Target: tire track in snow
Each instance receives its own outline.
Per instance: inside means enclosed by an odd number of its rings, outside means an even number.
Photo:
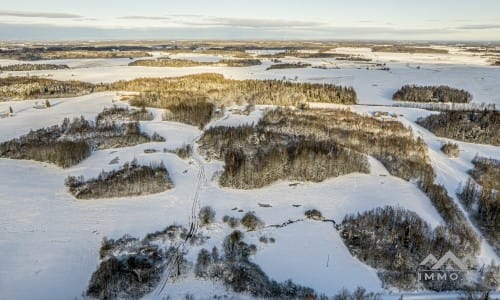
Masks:
[[[159,285],[159,288],[153,294],[152,299],[161,299],[161,296],[165,289],[167,285],[168,281],[173,275],[175,270],[175,266],[178,266],[181,262],[183,258],[183,254],[186,247],[186,243],[196,234],[199,228],[199,224],[198,213],[200,209],[200,203],[199,199],[200,193],[202,186],[206,183],[205,171],[203,163],[199,157],[197,157],[194,153],[193,158],[198,166],[198,171],[196,189],[193,199],[191,209],[191,213],[189,218],[190,228],[188,233],[185,238],[183,242],[176,244],[173,256],[169,261],[167,265],[164,273],[163,278]]]

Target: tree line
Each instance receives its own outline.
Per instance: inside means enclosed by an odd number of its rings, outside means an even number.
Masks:
[[[0,71],[25,71],[44,70],[53,70],[64,69],[68,69],[70,68],[66,65],[62,64],[14,64],[10,65],[0,66]]]
[[[167,57],[165,58],[160,58],[152,60],[150,59],[136,60],[128,64],[130,66],[158,67],[172,67],[176,68],[183,67],[215,66],[238,67],[246,67],[258,65],[263,63],[258,59],[223,59],[219,61],[213,62],[196,61],[192,60],[184,59],[172,59]]]

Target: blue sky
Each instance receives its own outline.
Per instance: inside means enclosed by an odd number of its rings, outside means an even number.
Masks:
[[[0,40],[131,39],[319,39],[323,40],[346,39],[409,40],[500,40],[500,1],[490,0],[469,1],[465,0],[422,0],[418,1],[392,0],[379,1],[373,0],[310,0],[306,1],[288,0],[217,1],[201,0],[178,0],[174,1],[146,0],[137,1],[97,0],[76,1],[48,0],[0,0]]]

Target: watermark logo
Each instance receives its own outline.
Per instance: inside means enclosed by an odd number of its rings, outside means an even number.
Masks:
[[[433,254],[429,254],[420,264],[417,272],[419,281],[427,282],[432,281],[458,281],[463,278],[465,273],[474,268],[476,264],[474,257],[469,255],[461,259],[456,256],[452,251],[448,251],[438,260]]]

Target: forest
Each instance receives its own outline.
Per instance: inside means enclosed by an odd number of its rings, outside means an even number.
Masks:
[[[315,102],[345,104],[356,104],[358,100],[354,88],[327,84],[299,83],[281,80],[237,80],[227,79],[222,75],[214,73],[206,73],[172,78],[141,78],[128,81],[117,81],[112,83],[95,85],[90,83],[75,81],[60,81],[37,77],[12,77],[0,78],[0,98],[8,98],[29,99],[47,97],[54,97],[77,96],[94,92],[113,91],[123,91],[138,92],[142,94],[131,101],[132,105],[140,107],[145,106],[166,108],[170,105],[195,101],[202,101],[214,103],[219,107],[224,104],[239,103],[282,105],[297,105],[309,102]]]
[[[136,159],[129,163],[125,163],[121,168],[107,172],[102,171],[98,177],[86,180],[81,176],[78,177],[70,176],[66,179],[65,184],[69,189],[70,193],[74,195],[77,199],[92,199],[137,196],[163,192],[174,187],[173,183],[166,168],[163,163],[152,163],[148,166],[139,165]]]
[[[446,86],[427,86],[405,85],[395,92],[393,96],[393,100],[403,101],[418,102],[441,102],[464,103],[469,103],[472,99],[472,95],[467,91]]]
[[[0,99],[34,99],[41,98],[64,97],[68,97],[79,96],[91,93],[94,91],[94,84],[77,81],[59,81],[45,78],[35,77],[6,77],[4,78],[0,78]]]
[[[95,150],[131,146],[152,141],[164,141],[164,139],[157,134],[152,135],[151,137],[141,131],[138,122],[127,122],[119,124],[115,123],[97,123],[82,118],[74,118],[71,122],[68,118],[64,118],[63,124],[31,131],[25,135],[0,144],[0,157],[15,159],[29,159],[44,162],[52,163],[64,168],[70,167],[84,160]]]
[[[10,65],[0,66],[0,71],[25,71],[44,70],[53,70],[64,69],[68,69],[70,68],[66,65],[60,64],[14,64]]]
[[[438,136],[472,143],[487,144],[500,146],[500,112],[496,110],[484,110],[482,111],[446,111],[439,114],[434,114],[427,117],[418,119],[417,123],[432,132]]]

